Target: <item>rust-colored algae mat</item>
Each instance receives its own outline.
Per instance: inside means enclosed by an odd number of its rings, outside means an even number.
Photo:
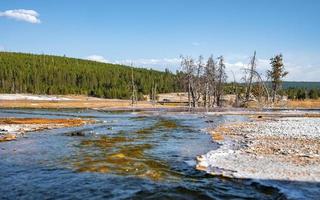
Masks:
[[[151,143],[145,143],[144,138],[149,134],[153,134],[155,130],[160,130],[164,129],[168,130],[178,128],[178,126],[175,121],[165,119],[161,119],[154,124],[154,125],[142,128],[133,132],[129,132],[124,136],[123,131],[121,131],[115,136],[99,136],[92,139],[83,139],[78,146],[77,144],[78,150],[77,155],[72,156],[63,160],[66,162],[70,162],[73,169],[78,172],[86,172],[109,173],[126,176],[132,176],[151,179],[154,180],[165,180],[169,177],[177,181],[182,175],[172,170],[171,171],[169,164],[164,161],[153,158],[146,152],[154,148],[155,144]]]
[[[78,119],[59,119],[37,118],[0,118],[0,128],[3,132],[0,136],[0,142],[5,142],[15,140],[18,138],[17,136],[25,134],[27,132],[40,131],[40,130],[60,128],[81,126],[87,124],[96,122],[94,120]]]
[[[76,119],[56,119],[38,118],[0,118],[0,124],[62,124],[66,126],[75,126],[84,124],[90,120]]]

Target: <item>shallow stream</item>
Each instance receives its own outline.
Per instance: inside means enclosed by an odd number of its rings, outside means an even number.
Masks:
[[[118,199],[235,199],[266,199],[285,198],[277,189],[257,184],[250,180],[229,179],[208,175],[195,169],[195,157],[218,147],[204,130],[209,126],[213,127],[226,122],[246,120],[240,116],[215,116],[207,117],[195,114],[189,114],[142,112],[104,112],[89,110],[51,110],[1,109],[0,117],[8,117],[85,118],[99,120],[96,124],[73,128],[66,128],[29,133],[16,141],[0,143],[0,199],[99,199],[103,198]]]

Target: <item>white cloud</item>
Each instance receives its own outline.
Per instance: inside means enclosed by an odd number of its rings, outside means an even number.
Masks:
[[[0,17],[5,17],[13,19],[20,21],[23,21],[35,24],[37,24],[41,23],[40,18],[39,20],[39,15],[36,11],[32,10],[20,9],[17,9],[13,10],[9,10],[2,12],[0,12]]]
[[[85,59],[98,62],[107,63],[112,63],[103,57],[104,56],[98,55],[91,55],[85,58]]]

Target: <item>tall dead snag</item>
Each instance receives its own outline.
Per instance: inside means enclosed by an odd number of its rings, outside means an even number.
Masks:
[[[273,104],[275,102],[276,96],[279,89],[281,89],[282,82],[282,78],[283,78],[289,73],[286,71],[285,70],[283,62],[283,58],[282,54],[280,54],[270,59],[271,61],[271,70],[268,70],[267,73],[268,78],[270,78],[271,82],[272,100]]]
[[[256,72],[256,51],[254,51],[254,54],[250,62],[250,68],[249,75],[247,83],[245,99],[246,102],[250,101],[249,100],[252,88],[253,81],[255,70]]]
[[[218,60],[217,78],[217,85],[216,96],[216,100],[217,106],[222,106],[221,99],[223,95],[224,85],[226,81],[227,77],[225,70],[225,67],[224,60],[223,56],[219,56],[221,57],[218,57],[219,62]]]
[[[235,107],[239,107],[240,92],[238,88],[238,84],[236,80],[235,74],[231,69],[231,72],[233,76],[233,81],[232,86],[233,84],[233,90],[236,97],[235,96],[235,101],[234,105]]]
[[[267,87],[265,83],[267,82],[261,78],[263,77],[255,70],[252,71],[251,69],[242,69],[246,72],[245,73],[244,81],[248,82],[246,75],[250,73],[253,73],[253,81],[251,87],[251,91],[250,95],[251,95],[258,98],[259,103],[266,103],[267,100],[268,102],[269,96],[269,92]],[[263,101],[262,97],[265,97],[265,100]],[[247,102],[246,99],[245,102]]]
[[[137,93],[135,83],[134,81],[133,68],[131,63],[131,87],[132,91],[131,100],[131,104],[133,107],[135,103],[136,105],[137,101]]]
[[[208,111],[208,107],[213,107],[215,103],[216,85],[216,64],[214,60],[212,55],[208,58],[204,71],[204,89],[205,87],[204,95],[203,100],[204,98],[204,105],[207,111]]]
[[[248,69],[247,67],[243,69],[245,74],[243,78],[246,84],[244,85],[246,86],[245,91],[244,102],[242,103],[246,103],[249,102],[251,96],[252,96],[257,99],[259,103],[262,107],[265,105],[269,98],[269,93],[268,89],[265,84],[266,81],[263,80],[261,75],[257,72],[256,68],[257,62],[256,51],[255,51],[253,56],[250,61]]]
[[[199,101],[201,97],[201,93],[203,93],[203,87],[202,89],[203,81],[203,67],[204,69],[203,62],[203,57],[200,55],[198,59],[198,62],[196,66],[195,65],[196,69],[194,71],[196,72],[194,80],[195,80],[194,83],[193,87],[194,89],[194,97],[193,101],[194,103],[194,107],[197,107],[199,105]]]
[[[151,89],[151,99],[153,106],[156,104],[157,98],[157,84],[155,83],[153,83],[153,85]]]
[[[184,83],[186,86],[188,93],[188,101],[189,109],[192,107],[194,107],[194,102],[191,102],[191,98],[194,99],[194,91],[193,87],[194,83],[194,60],[190,57],[186,57],[180,56],[181,58],[181,66],[184,73]]]

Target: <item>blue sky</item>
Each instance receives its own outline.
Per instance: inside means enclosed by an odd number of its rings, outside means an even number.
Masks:
[[[206,57],[212,54],[217,57],[223,55],[226,61],[228,72],[234,71],[239,80],[241,76],[241,69],[247,65],[252,54],[255,49],[259,60],[258,67],[262,74],[269,66],[269,58],[279,53],[283,53],[289,75],[286,80],[320,81],[320,1],[314,0],[263,0],[257,1],[247,0],[131,0],[25,0],[0,0],[0,50],[65,55],[72,57],[93,59],[118,63],[128,64],[132,62],[135,65],[160,69],[167,67],[174,71],[179,68],[179,56],[182,54],[196,57],[201,54]]]

